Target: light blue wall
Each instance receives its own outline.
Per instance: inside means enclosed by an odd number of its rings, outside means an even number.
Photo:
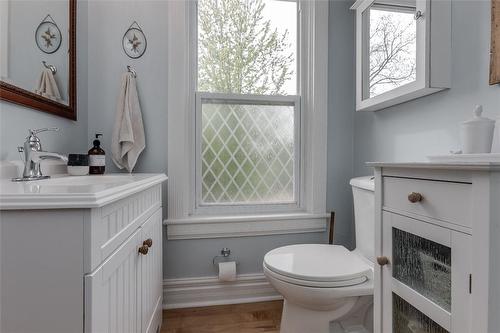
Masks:
[[[100,36],[89,40],[89,46],[86,50],[89,61],[88,77],[89,83],[88,91],[89,97],[88,105],[89,109],[89,143],[95,133],[103,133],[102,143],[107,155],[106,165],[108,171],[119,171],[111,160],[111,151],[110,146],[114,119],[122,74],[126,71],[126,65],[131,65],[137,72],[138,89],[146,135],[146,147],[136,165],[135,172],[165,172],[167,163],[166,127],[167,117],[166,107],[167,103],[167,42],[166,38],[167,28],[166,15],[167,1],[102,1],[90,0],[89,9],[88,36]],[[144,55],[138,59],[132,59],[126,56],[122,48],[122,36],[135,19],[141,26],[147,38],[147,49]]]
[[[94,132],[104,133],[103,144],[108,156],[120,76],[128,63],[138,71],[138,83],[147,139],[147,148],[140,158],[135,172],[167,172],[166,130],[167,126],[167,78],[166,1],[127,1],[125,6],[123,1],[89,1],[88,36],[100,36],[90,40],[87,54],[89,61],[88,75],[89,87],[89,141]],[[330,41],[341,45],[337,48],[329,47],[336,57],[331,57],[333,65],[331,73],[335,78],[330,82],[340,90],[331,89],[330,108],[328,157],[329,161],[327,208],[337,211],[337,242],[352,246],[352,206],[351,193],[348,181],[352,174],[353,150],[353,115],[352,74],[342,62],[352,62],[348,49],[354,47],[352,37],[353,33],[352,14],[347,10],[349,2],[333,1],[329,12],[334,15],[330,29],[331,34]],[[197,276],[208,276],[216,274],[211,262],[212,258],[225,246],[230,247],[239,262],[238,269],[240,273],[260,272],[263,255],[272,248],[288,244],[326,242],[327,233],[312,233],[289,235],[216,239],[166,241],[164,259],[166,277],[173,278]],[[123,34],[133,20],[137,20],[145,32],[148,39],[148,48],[144,56],[137,60],[131,60],[124,55],[120,42]],[[108,170],[117,171],[108,157],[107,162]]]
[[[139,91],[147,137],[147,146],[136,167],[136,172],[167,172],[166,130],[167,126],[166,94],[168,74],[166,68],[167,45],[166,36],[166,1],[79,1],[78,24],[78,95],[79,121],[74,122],[2,102],[0,113],[0,159],[19,159],[15,147],[22,143],[28,127],[59,126],[63,131],[58,134],[44,134],[43,141],[47,149],[64,152],[86,151],[94,133],[104,133],[103,147],[108,153],[107,166],[109,171],[117,171],[110,159],[110,142],[120,77],[128,63],[137,70]],[[353,243],[352,202],[350,189],[348,182],[353,173],[353,147],[354,105],[351,49],[355,46],[353,41],[354,27],[348,1],[332,1],[330,5],[330,59],[329,68],[330,80],[328,152],[328,180],[327,207],[337,213],[336,242],[351,247]],[[239,262],[238,269],[240,273],[260,272],[263,254],[276,247],[297,243],[324,243],[327,239],[326,233],[303,234],[216,239],[167,241],[165,247],[165,276],[171,278],[215,275],[216,271],[211,263],[212,258],[224,246],[230,247]],[[144,30],[148,39],[148,49],[142,58],[134,61],[125,56],[121,47],[121,36],[133,20],[137,20]]]
[[[278,247],[291,244],[306,243],[326,243],[326,233],[308,233],[306,234],[297,234],[289,235],[249,237],[190,240],[183,240],[167,241],[164,254],[164,277],[169,278],[196,277],[217,275],[217,270],[212,264],[212,258],[219,253],[223,247],[228,247],[232,250],[232,255],[238,262],[237,270],[239,274],[262,272],[262,260],[266,252]]]
[[[167,1],[102,1],[92,0],[87,3],[89,8],[88,27],[88,36],[96,36],[89,40],[89,47],[84,50],[89,60],[88,75],[88,113],[89,117],[88,134],[88,143],[92,142],[95,133],[100,133],[104,135],[101,140],[102,146],[106,153],[106,172],[113,172],[119,171],[112,161],[110,145],[117,102],[122,75],[126,70],[126,65],[131,65],[137,71],[138,91],[141,105],[146,137],[146,146],[137,163],[134,172],[160,172],[167,173],[167,112],[166,108],[167,104],[167,24],[166,19]],[[138,59],[132,59],[125,55],[122,46],[122,36],[134,20],[138,22],[147,37],[147,49],[144,55]],[[163,196],[166,197],[166,182],[163,187]]]
[[[78,122],[73,121],[3,101],[0,101],[0,160],[19,160],[19,155],[17,151],[17,147],[22,145],[28,134],[27,129],[32,128],[52,127],[55,126],[60,128],[60,133],[54,133],[51,132],[40,134],[41,141],[45,150],[61,152],[61,153],[80,152],[87,151],[87,58],[85,52],[78,51],[77,56],[77,87],[78,99],[77,103],[78,111]],[[87,28],[87,4],[82,1],[78,1],[77,36],[77,50],[85,50],[87,47],[87,38],[86,34]]]
[[[483,103],[487,117],[500,117],[500,86],[488,86],[490,15],[489,1],[453,0],[453,30],[452,89],[374,113],[354,113],[354,17],[349,8],[352,1],[336,0],[330,1],[329,54],[329,78],[328,161],[328,181],[327,208],[337,212],[336,242],[352,247],[354,243],[354,232],[351,191],[347,181],[354,175],[364,175],[372,172],[363,163],[370,160],[420,160],[430,154],[444,153],[459,146],[458,123],[468,117],[474,104]],[[148,145],[137,165],[136,172],[167,172],[166,130],[167,126],[166,97],[168,73],[166,69],[166,1],[93,1],[88,2],[79,1],[78,24],[78,93],[79,121],[74,122],[0,101],[0,159],[18,159],[16,147],[24,141],[27,127],[60,126],[63,132],[58,134],[44,134],[43,141],[47,149],[65,152],[86,151],[95,132],[104,133],[103,145],[108,154],[120,76],[128,63],[138,71],[138,82]],[[216,275],[210,259],[224,246],[230,247],[238,260],[240,273],[260,272],[263,255],[272,248],[292,243],[326,242],[326,233],[217,239],[166,241],[164,260],[166,278]],[[142,59],[132,60],[124,56],[121,46],[121,36],[134,19],[140,23],[148,38],[148,50]],[[117,171],[108,157],[108,170]],[[87,4],[90,14],[87,20]]]
[[[328,156],[327,208],[336,212],[335,235],[335,243],[344,245],[349,248],[354,247],[354,230],[351,188],[348,182],[353,175],[353,160],[354,138],[353,134],[355,98],[354,61],[353,51],[355,46],[355,37],[354,14],[349,8],[353,1],[341,0],[330,1],[329,16],[329,73]]]
[[[450,150],[460,148],[459,123],[471,117],[474,104],[483,104],[485,116],[492,118],[500,117],[500,85],[488,86],[490,39],[490,1],[482,0],[452,0],[452,86],[449,90],[399,105],[374,113],[357,113],[355,124],[355,174],[360,175],[368,174],[372,171],[364,166],[365,161],[411,161],[424,160],[427,155],[446,154]],[[494,150],[500,152],[500,139],[497,138]]]

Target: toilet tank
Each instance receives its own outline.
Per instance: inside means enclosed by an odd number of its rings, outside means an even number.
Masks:
[[[374,233],[375,213],[374,208],[375,204],[374,183],[373,177],[367,176],[369,177],[360,177],[351,179],[350,183],[352,187],[354,207],[355,226],[356,246],[356,251],[360,253],[373,262],[374,262],[374,243],[375,237]]]

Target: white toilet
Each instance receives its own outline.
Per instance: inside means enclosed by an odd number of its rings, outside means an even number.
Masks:
[[[269,252],[265,255],[263,264],[264,274],[277,291],[285,298],[281,326],[281,333],[320,333],[373,332],[373,276],[374,254],[374,182],[369,176],[351,179],[354,201],[356,240],[357,248],[351,252],[341,245],[305,244],[280,247]]]

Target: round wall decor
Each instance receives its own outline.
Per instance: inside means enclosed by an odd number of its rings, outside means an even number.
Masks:
[[[145,34],[136,21],[134,21],[124,34],[122,42],[123,49],[127,56],[134,59],[140,58],[145,52],[147,47],[147,40]]]
[[[35,38],[36,44],[41,51],[48,54],[54,53],[58,50],[60,46],[62,41],[62,37],[61,32],[53,18],[48,14],[42,21],[38,26],[35,32]]]

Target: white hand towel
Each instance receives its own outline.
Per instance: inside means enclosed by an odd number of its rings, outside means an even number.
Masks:
[[[117,107],[113,132],[111,145],[112,155],[112,159],[116,166],[121,169],[125,168],[131,173],[139,156],[145,147],[145,137],[141,110],[137,91],[136,80],[131,73],[124,73],[122,76],[122,81],[120,90],[120,94]]]
[[[37,87],[35,89],[35,93],[50,99],[57,101],[61,101],[61,96],[58,88],[57,83],[50,69],[43,69],[40,75],[37,83]]]

